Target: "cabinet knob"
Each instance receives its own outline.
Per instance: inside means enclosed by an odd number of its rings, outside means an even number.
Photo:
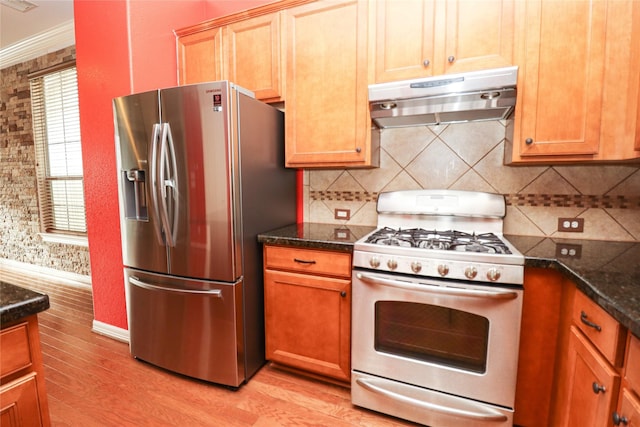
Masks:
[[[340,294],[341,297],[345,297],[347,296],[347,292],[345,291],[341,291]]]
[[[621,415],[616,412],[614,412],[612,417],[613,423],[613,424],[617,426],[621,424],[626,425],[628,425],[629,420],[624,416]]]
[[[425,59],[423,62],[423,66],[425,67],[429,67],[430,63],[430,60],[429,59]]]
[[[527,138],[525,141],[525,142],[527,145],[531,145],[533,143],[533,139],[531,138]]]
[[[360,147],[356,147],[355,151],[358,153],[360,153],[362,151]]]
[[[455,60],[455,56],[452,55],[447,58],[447,59],[449,63],[453,63]]]
[[[596,382],[593,382],[592,385],[592,389],[595,394],[604,393],[606,392],[606,389],[604,385],[600,385]]]

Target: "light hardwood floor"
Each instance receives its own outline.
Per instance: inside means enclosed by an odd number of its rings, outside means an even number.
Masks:
[[[2,272],[2,280],[49,294],[51,309],[38,314],[48,397],[53,426],[87,427],[98,426],[243,426],[266,427],[291,426],[356,426],[405,427],[418,425],[352,406],[348,388],[293,374],[268,365],[264,367],[246,384],[237,391],[172,374],[134,359],[130,356],[127,344],[92,332],[93,309],[90,289],[48,280],[23,279],[20,275]]]

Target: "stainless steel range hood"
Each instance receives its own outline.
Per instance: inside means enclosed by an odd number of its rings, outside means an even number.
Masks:
[[[517,66],[509,67],[464,73],[370,85],[369,90],[369,99],[372,122],[379,128],[388,128],[488,120],[508,119],[516,105]]]

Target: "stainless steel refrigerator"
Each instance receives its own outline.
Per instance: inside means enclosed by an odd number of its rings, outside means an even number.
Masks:
[[[253,98],[253,94],[227,81],[222,81],[157,90],[118,98],[113,101],[117,148],[122,241],[130,348],[134,357],[180,374],[237,388],[264,364],[264,330],[262,252],[256,234],[295,222],[295,171],[284,168],[284,121],[282,112]]]

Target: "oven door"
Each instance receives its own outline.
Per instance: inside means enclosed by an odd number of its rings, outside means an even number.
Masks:
[[[357,269],[353,271],[352,308],[352,368],[355,374],[359,372],[411,385],[510,408],[514,408],[523,289],[473,284],[468,282],[376,273]]]

